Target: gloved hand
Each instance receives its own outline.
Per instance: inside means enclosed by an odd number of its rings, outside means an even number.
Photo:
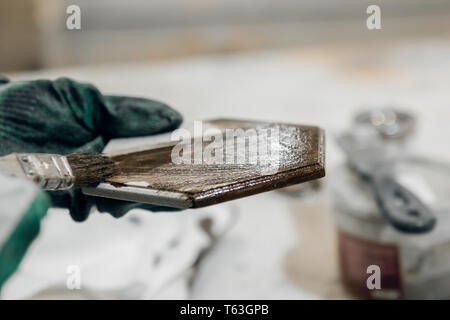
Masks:
[[[94,86],[63,78],[53,81],[45,80],[10,82],[0,77],[0,156],[16,152],[38,152],[64,154],[81,152],[100,153],[111,138],[151,135],[176,129],[182,121],[181,115],[163,103],[152,100],[128,97],[102,95]],[[49,205],[68,208],[73,219],[81,222],[86,219],[92,206],[96,205],[100,212],[107,212],[116,217],[120,217],[130,210],[137,207],[153,211],[169,211],[173,209],[163,207],[87,196],[79,190],[43,192],[27,182],[0,176],[1,183],[0,194],[1,207],[0,221],[5,228],[0,228],[0,288],[6,279],[14,272],[32,240],[36,237],[39,231],[40,221],[45,215]],[[3,190],[9,186],[17,186],[16,190]],[[13,194],[28,199],[12,199]]]
[[[62,154],[88,152],[100,153],[111,138],[149,135],[176,129],[182,121],[181,115],[163,103],[148,99],[102,95],[97,88],[89,84],[80,83],[66,78],[61,78],[54,81],[44,80],[13,82],[0,84],[0,156],[15,152],[37,152]],[[135,204],[85,196],[79,189],[68,191],[57,191],[49,192],[54,206],[69,208],[71,216],[79,222],[86,219],[92,206],[96,204],[100,211],[109,211],[115,216],[123,215],[127,210],[137,206]],[[147,209],[158,211],[167,209],[156,206],[142,205]]]

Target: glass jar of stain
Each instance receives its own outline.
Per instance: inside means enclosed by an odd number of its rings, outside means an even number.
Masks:
[[[338,231],[338,243],[341,277],[347,289],[358,297],[380,299],[450,299],[450,196],[450,168],[448,164],[428,159],[411,153],[408,144],[412,142],[411,136],[415,123],[414,118],[407,113],[389,108],[384,108],[361,113],[355,119],[354,124],[349,132],[340,136],[337,141],[347,155],[347,161],[329,174],[329,180],[333,197],[333,211]]]

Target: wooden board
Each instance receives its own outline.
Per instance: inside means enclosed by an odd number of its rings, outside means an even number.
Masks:
[[[172,151],[175,143],[160,144],[141,151],[113,155],[112,157],[120,166],[122,174],[114,177],[94,188],[83,188],[85,194],[124,200],[142,202],[180,208],[198,208],[263,192],[319,178],[325,176],[324,159],[324,133],[320,128],[312,126],[224,119],[219,119],[203,122],[208,129],[215,128],[220,130],[225,147],[214,149],[221,155],[224,163],[194,163],[194,146],[191,147],[189,158],[193,162],[186,164],[175,164],[172,160]],[[237,162],[237,149],[226,148],[226,129],[231,130],[241,129],[245,131],[252,130],[259,136],[261,132],[277,128],[275,137],[267,136],[267,145],[278,152],[265,155],[264,161],[250,162],[248,150],[252,150],[252,139],[245,139],[245,162]],[[276,164],[275,170],[262,170],[262,163]],[[226,160],[230,152],[235,156],[233,164]],[[202,141],[202,150],[206,150],[211,141]],[[233,137],[236,146],[238,141]]]

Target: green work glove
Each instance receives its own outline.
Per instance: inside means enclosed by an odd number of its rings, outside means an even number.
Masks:
[[[15,82],[11,83],[0,76],[0,156],[15,152],[39,152],[64,154],[80,152],[100,153],[111,138],[149,135],[176,129],[182,121],[180,114],[164,104],[153,100],[115,96],[104,96],[92,85],[80,83],[64,78],[55,81],[43,80]],[[92,206],[96,205],[100,212],[107,212],[118,218],[130,210],[137,207],[153,211],[168,211],[173,209],[163,207],[85,196],[78,190],[46,192],[40,190],[28,181],[4,176],[0,174],[0,290],[4,283],[17,268],[31,242],[39,233],[41,219],[45,216],[50,205],[68,208],[72,217],[79,222],[86,219]]]
[[[100,153],[108,141],[113,138],[150,135],[176,129],[182,121],[181,115],[163,103],[148,99],[102,95],[97,88],[89,84],[81,83],[65,78],[61,78],[54,81],[43,80],[12,82],[0,81],[0,156],[15,152],[37,152],[62,154],[88,152]],[[83,195],[80,189],[68,191],[59,191],[49,192],[54,206],[69,208],[72,217],[79,222],[86,219],[92,206],[96,204],[100,211],[107,211],[116,216],[120,216],[138,205],[136,204],[91,197]],[[171,210],[167,208],[148,205],[139,206],[154,211]]]

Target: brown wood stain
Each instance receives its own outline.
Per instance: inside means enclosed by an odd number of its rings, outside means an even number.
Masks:
[[[145,182],[149,188],[186,194],[192,201],[192,207],[201,207],[295,184],[325,176],[324,161],[324,132],[317,127],[275,123],[246,121],[227,119],[207,121],[211,125],[222,130],[222,137],[225,145],[226,136],[224,129],[255,129],[258,134],[263,130],[277,128],[279,133],[276,140],[271,137],[267,137],[267,143],[276,148],[278,152],[276,157],[271,153],[266,155],[257,163],[237,163],[194,164],[194,149],[192,146],[190,157],[193,163],[185,164],[174,164],[171,157],[173,145],[153,149],[114,156],[113,160],[117,162],[121,170],[121,174],[106,181],[118,187],[124,186],[132,182]],[[273,174],[262,174],[262,163],[276,163],[278,170]],[[236,150],[228,150],[226,146],[214,150],[221,155],[224,163],[228,153],[233,152],[237,158]],[[246,160],[250,159],[247,151],[252,147],[251,139],[246,139]],[[203,141],[203,151],[211,141]]]

